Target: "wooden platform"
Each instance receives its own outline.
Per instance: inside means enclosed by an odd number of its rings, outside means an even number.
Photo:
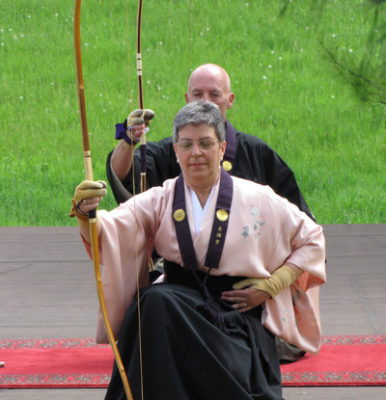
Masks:
[[[92,266],[80,242],[76,227],[2,227],[0,231],[0,303],[1,307],[0,330],[0,339],[15,338],[93,337],[95,332],[97,300]],[[324,226],[327,243],[327,269],[328,283],[321,289],[321,307],[323,334],[328,335],[355,334],[386,334],[386,224],[374,225],[328,225]],[[386,398],[386,387],[366,387],[348,388],[327,387],[323,388],[284,388],[285,400],[363,399],[380,400]],[[104,398],[105,389],[17,389],[7,390],[0,390],[0,399],[31,400],[56,399],[96,400]]]

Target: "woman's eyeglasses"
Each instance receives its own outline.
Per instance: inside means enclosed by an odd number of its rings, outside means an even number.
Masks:
[[[207,151],[213,148],[219,142],[211,139],[203,138],[205,139],[202,139],[197,142],[195,142],[189,139],[182,139],[176,143],[176,144],[180,150],[184,151],[188,151],[192,150],[195,143],[197,144],[201,151]]]

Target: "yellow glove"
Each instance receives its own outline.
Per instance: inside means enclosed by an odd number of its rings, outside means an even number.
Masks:
[[[149,126],[151,120],[154,118],[155,114],[151,109],[136,109],[130,113],[127,119],[127,126],[128,128],[134,125],[140,125],[145,124],[145,126]]]
[[[148,109],[143,110],[141,109],[136,109],[130,113],[126,120],[124,125],[126,129],[123,134],[120,132],[117,137],[117,132],[116,134],[116,138],[122,138],[130,145],[137,144],[141,140],[145,140],[139,137],[135,136],[132,132],[132,126],[145,124],[145,130],[143,134],[147,133],[149,129],[148,127],[152,118],[154,118],[155,114],[152,110]]]
[[[83,201],[90,198],[103,198],[107,193],[107,184],[103,181],[98,181],[84,180],[76,187],[72,201],[72,206],[70,214],[71,217],[77,216],[76,217],[82,220],[88,220],[88,215],[82,212],[79,208],[79,204]]]
[[[97,181],[83,180],[76,188],[74,194],[74,199],[77,204],[86,199],[93,198],[99,198],[97,197],[103,198],[107,193],[107,189],[106,191],[107,186],[106,182],[102,181]]]
[[[297,280],[296,275],[292,268],[286,265],[284,265],[276,270],[275,270],[270,278],[251,278],[243,280],[238,282],[233,285],[233,289],[243,289],[247,287],[252,287],[259,290],[262,290],[270,294],[273,299],[279,292],[280,292],[291,285],[291,284]]]

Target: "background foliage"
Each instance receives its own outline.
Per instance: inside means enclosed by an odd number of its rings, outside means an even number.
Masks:
[[[359,96],[355,86],[344,77],[325,49],[346,65],[360,65],[367,52],[367,65],[384,66],[384,32],[381,25],[373,25],[385,19],[384,6],[358,0],[321,1],[167,0],[144,0],[142,38],[145,106],[157,111],[148,140],[157,140],[170,134],[173,116],[183,105],[187,79],[192,69],[202,63],[211,62],[222,65],[230,74],[237,101],[227,117],[238,130],[259,136],[278,152],[294,171],[305,198],[319,223],[385,223],[385,105],[380,101]],[[84,177],[73,49],[73,0],[0,0],[1,85],[0,98],[0,173],[0,225],[71,225],[76,223],[67,217],[74,188]],[[137,1],[128,0],[84,0],[82,7],[82,42],[87,111],[95,179],[106,179],[105,164],[107,154],[115,146],[114,125],[124,120],[130,110],[137,107],[137,91],[135,71],[136,23]],[[112,208],[115,204],[111,191],[102,204],[104,208]],[[369,38],[373,32],[377,35],[369,56]],[[374,72],[374,77],[381,80],[382,74]],[[312,7],[323,3],[323,9]]]

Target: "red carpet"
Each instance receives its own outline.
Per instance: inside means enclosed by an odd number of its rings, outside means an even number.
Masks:
[[[311,355],[307,354],[304,358],[292,364],[282,365],[282,380],[283,386],[356,386],[379,385],[386,385],[386,336],[325,336],[322,341],[322,347],[320,353],[316,355]]]
[[[107,345],[96,345],[94,339],[55,339],[33,340],[0,340],[0,361],[5,362],[5,367],[0,369],[0,388],[55,388],[60,387],[64,388],[85,387],[107,387],[109,382],[113,363],[113,354],[111,348]]]
[[[5,367],[0,369],[0,388],[42,388],[107,387],[110,377],[113,360],[112,350],[106,345],[96,345],[93,339],[45,339],[43,340],[0,340],[0,361],[5,361]],[[321,352],[315,356],[308,355],[303,359],[295,363],[282,366],[283,386],[345,386],[386,385],[386,336],[329,336],[324,338]]]

